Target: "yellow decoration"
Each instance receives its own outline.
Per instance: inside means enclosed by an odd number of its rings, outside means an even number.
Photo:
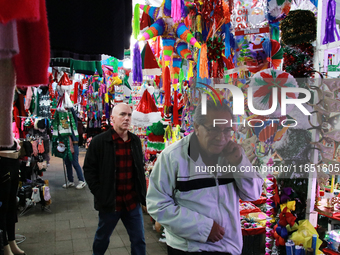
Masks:
[[[112,78],[114,79],[113,80],[112,85],[121,85],[122,84],[122,80],[117,76]]]
[[[292,232],[298,229],[298,227],[299,227],[297,223],[295,221],[295,223],[291,228],[289,224],[287,224],[286,228],[288,232]]]
[[[310,222],[306,219],[307,220],[300,220],[298,224],[299,224],[298,229],[297,231],[293,233],[290,239],[297,245],[303,244],[301,245],[303,245],[305,249],[310,248],[312,245],[312,238],[313,234],[315,234],[319,237],[318,233],[317,232]],[[316,250],[317,250],[316,254],[321,254],[319,250],[319,248],[322,243],[322,241],[318,238],[317,241],[316,246]]]
[[[109,103],[109,98],[108,93],[105,93],[105,99],[104,97],[105,103]]]
[[[331,184],[331,188],[330,192],[332,195],[334,191],[334,187],[335,177],[336,176],[332,175]]]
[[[281,211],[283,211],[286,206],[287,208],[287,212],[295,211],[295,209],[296,201],[287,201],[289,202],[280,205]]]

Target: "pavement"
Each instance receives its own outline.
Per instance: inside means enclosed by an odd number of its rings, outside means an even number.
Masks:
[[[65,182],[63,166],[61,158],[51,157],[50,165],[41,179],[49,181],[52,203],[50,206],[50,211],[43,210],[40,204],[33,206],[23,215],[19,217],[16,227],[17,240],[22,236],[26,239],[18,245],[28,255],[52,255],[56,254],[71,255],[92,255],[92,244],[97,226],[98,222],[98,212],[93,209],[93,196],[87,186],[81,190],[73,188],[64,189],[62,186]],[[129,237],[125,228],[120,220],[111,237],[109,247],[105,255],[126,255],[131,254]],[[159,242],[161,235],[154,230],[149,214],[144,214],[144,225],[147,255],[160,255],[167,254],[166,249],[166,244]],[[82,167],[86,151],[84,148],[80,148],[79,162]],[[76,172],[74,170],[75,182],[77,184]]]

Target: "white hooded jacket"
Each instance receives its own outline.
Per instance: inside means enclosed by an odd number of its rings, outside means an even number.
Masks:
[[[241,173],[241,166],[251,169],[251,164],[243,152],[241,163],[235,168],[237,172],[231,174],[228,179],[223,177],[221,171],[215,174],[205,171],[205,166],[197,150],[198,142],[196,135],[192,134],[166,148],[159,156],[151,173],[146,199],[148,213],[165,228],[167,245],[179,250],[193,252],[205,251],[228,252],[234,255],[241,254],[243,245],[240,221],[239,200],[248,201],[257,200],[261,195],[263,180],[261,176],[255,172]],[[207,241],[214,221],[225,228],[225,234],[223,239],[214,243]],[[217,164],[226,170],[229,165],[223,157],[218,161],[225,164]]]

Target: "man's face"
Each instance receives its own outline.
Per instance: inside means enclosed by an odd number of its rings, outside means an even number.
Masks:
[[[116,106],[115,106],[112,113],[111,118],[111,120],[113,124],[113,128],[117,131],[125,131],[129,129],[131,122],[131,109],[128,105],[124,104],[120,104]]]
[[[230,113],[226,111],[208,111],[206,117],[206,122],[202,125],[194,123],[195,132],[198,138],[199,143],[202,150],[209,156],[216,155],[222,152],[222,151],[231,138],[229,131],[231,131],[231,120],[232,118]],[[214,119],[224,119],[228,120],[228,124],[216,124],[214,128]]]

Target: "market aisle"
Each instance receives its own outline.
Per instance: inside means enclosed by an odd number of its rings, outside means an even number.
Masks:
[[[91,248],[98,220],[97,212],[93,208],[93,197],[87,186],[82,190],[78,190],[74,188],[63,189],[61,184],[65,183],[62,163],[62,159],[53,157],[52,156],[49,168],[44,174],[43,179],[49,180],[51,192],[52,202],[50,208],[52,213],[42,211],[40,205],[33,207],[24,215],[19,217],[19,221],[16,226],[16,233],[25,236],[26,240],[19,245],[28,255],[51,255],[55,254],[74,255],[92,255]],[[124,255],[130,254],[130,244],[128,235],[121,221],[120,220],[111,238],[110,246],[106,254]],[[160,235],[153,230],[149,215],[144,215],[145,235],[147,247],[147,254],[152,255],[159,255],[166,254],[166,245],[159,242]],[[80,148],[79,162],[82,167],[85,154],[85,149]]]

